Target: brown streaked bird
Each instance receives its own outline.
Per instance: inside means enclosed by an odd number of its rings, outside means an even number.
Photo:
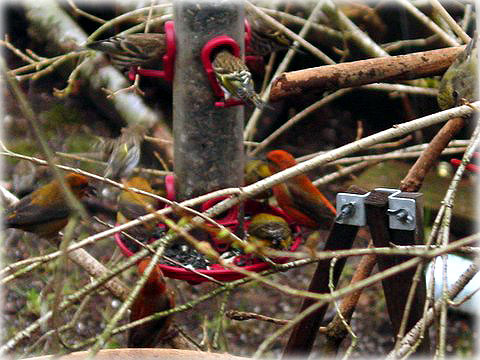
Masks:
[[[121,135],[117,138],[106,141],[104,147],[106,151],[111,150],[108,161],[107,167],[105,171],[105,177],[117,180],[121,178],[130,176],[135,168],[139,164],[141,157],[141,148],[144,137],[147,131],[142,125],[132,125],[121,129]]]
[[[294,177],[285,182],[273,186],[274,195],[279,205],[285,212],[289,216],[296,222],[301,225],[314,229],[321,227],[329,226],[333,220],[336,214],[336,210],[326,197],[317,189],[306,175],[302,174]],[[272,173],[276,173],[296,165],[294,157],[288,152],[281,150],[275,150],[268,153],[267,157],[270,169]]]
[[[164,311],[175,307],[174,293],[167,285],[163,274],[158,264],[153,269],[149,277],[136,298],[131,307],[130,322],[138,320],[158,312]],[[151,321],[130,329],[128,335],[128,347],[142,348],[149,347],[154,347],[157,343],[168,335],[170,326],[172,319],[172,315],[168,315],[157,320]],[[140,275],[142,275],[152,259],[146,258],[140,261],[137,268]]]
[[[66,200],[60,184],[58,180],[54,180],[49,183],[41,187],[30,194],[24,197],[7,210],[4,215],[4,226],[7,228],[15,228],[34,233],[42,237],[49,238],[55,236],[62,228],[66,226],[71,210]],[[80,201],[84,196],[95,195],[94,188],[90,186],[88,178],[82,175],[74,173],[70,173],[65,176],[65,183]]]
[[[249,54],[260,56],[268,55],[277,51],[292,48],[293,42],[285,33],[275,28],[262,18],[258,16],[255,12],[246,8],[245,15],[251,27],[251,38],[248,55]],[[299,51],[295,47],[294,50]]]
[[[109,57],[112,64],[116,67],[122,69],[134,66],[140,66],[153,69],[161,67],[163,54],[164,56],[167,50],[166,43],[166,35],[162,33],[138,33],[120,36],[116,36],[103,40],[93,42],[87,45],[88,48],[104,52]]]
[[[251,73],[243,60],[235,56],[227,50],[222,50],[216,54],[212,65],[217,79],[220,85],[226,93],[227,97],[229,95],[235,97],[244,101],[248,104],[252,104],[259,109],[263,109],[266,105],[255,91]]]

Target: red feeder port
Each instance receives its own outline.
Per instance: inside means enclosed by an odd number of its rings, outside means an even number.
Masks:
[[[167,199],[171,201],[174,201],[176,197],[175,190],[175,180],[173,175],[166,175],[165,178],[165,184],[167,196]]]
[[[147,77],[157,77],[165,79],[167,81],[172,82],[174,74],[174,65],[176,49],[175,38],[174,21],[168,21],[164,24],[166,37],[167,49],[165,54],[162,59],[163,61],[163,66],[164,70],[145,69],[136,67],[131,67],[130,71],[128,75],[130,80],[134,82],[136,74]]]

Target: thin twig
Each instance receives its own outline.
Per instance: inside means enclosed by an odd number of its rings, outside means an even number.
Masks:
[[[433,8],[438,11],[439,15],[440,14],[450,27],[456,34],[456,35],[460,37],[464,43],[468,43],[471,39],[464,31],[459,25],[450,15],[441,4],[438,0],[430,0],[430,2]]]
[[[460,44],[454,39],[453,39],[446,33],[436,24],[432,21],[412,4],[406,0],[397,0],[397,2],[401,4],[408,11],[435,34],[438,34],[445,44],[452,46],[459,46]]]

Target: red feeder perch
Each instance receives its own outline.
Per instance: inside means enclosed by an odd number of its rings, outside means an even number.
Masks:
[[[165,79],[167,81],[172,82],[174,74],[174,65],[176,48],[175,39],[174,21],[167,21],[165,24],[165,29],[167,48],[166,54],[163,57],[163,66],[164,70],[145,69],[136,67],[131,67],[130,71],[128,75],[131,81],[135,80],[136,73],[142,76],[151,77],[157,77]]]
[[[224,93],[217,80],[213,68],[211,58],[212,52],[218,48],[223,47],[229,47],[233,55],[240,58],[240,47],[230,36],[222,35],[209,40],[202,49],[201,56],[202,62],[211,86],[215,94],[220,100],[215,102],[215,107],[229,107],[239,105],[244,105],[243,101],[231,98],[227,100]]]
[[[471,163],[466,165],[466,169],[471,172],[478,174],[480,173],[480,166],[473,164],[472,165]],[[457,167],[461,164],[461,160],[457,159],[451,159],[450,161],[453,166]],[[476,154],[478,154],[477,152]]]
[[[198,269],[194,272],[188,269],[164,264],[159,264],[165,276],[181,280],[185,280],[192,284],[196,284],[209,280],[199,274],[206,275],[220,281],[232,281],[244,277],[244,275],[230,269],[226,269],[218,264],[212,264],[208,270],[202,269]],[[300,227],[292,222],[292,220],[279,208],[272,207],[253,200],[249,200],[245,202],[245,214],[250,217],[259,213],[270,213],[284,218],[290,226],[293,234],[297,234],[294,239],[293,243],[289,250],[296,251],[302,240],[300,233]],[[272,266],[249,254],[236,256],[234,259],[234,264],[245,263],[250,263],[241,267],[246,270],[255,272],[259,272],[267,269]],[[235,229],[238,223],[238,207],[233,207],[228,211],[226,215],[216,221],[222,225],[232,230]],[[128,257],[134,254],[123,242],[119,232],[114,235],[117,244],[124,255]],[[200,206],[203,212],[227,197],[220,197],[206,202]],[[212,245],[220,251],[226,251],[223,245],[225,244],[212,239]],[[288,261],[288,257],[276,258],[275,263],[284,263]],[[173,185],[173,175],[165,181]],[[248,219],[244,224],[244,229],[247,229],[250,222]],[[169,192],[167,187],[168,198],[172,195],[172,191]],[[160,227],[166,228],[165,224],[159,224]]]

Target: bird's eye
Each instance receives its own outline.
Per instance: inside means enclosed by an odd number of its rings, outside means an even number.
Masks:
[[[459,95],[458,91],[454,90],[452,93],[453,98],[456,100],[457,99]]]

